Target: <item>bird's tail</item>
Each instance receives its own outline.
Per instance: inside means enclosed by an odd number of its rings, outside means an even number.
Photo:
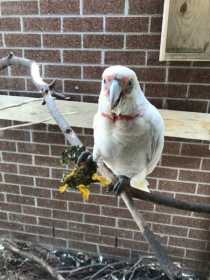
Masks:
[[[145,176],[146,178],[146,172],[144,169],[144,171],[131,178],[130,185],[131,183],[131,186],[135,188],[146,192],[150,192],[149,187],[148,189],[149,183],[146,179]]]

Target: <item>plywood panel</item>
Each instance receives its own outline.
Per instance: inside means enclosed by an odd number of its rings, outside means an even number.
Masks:
[[[160,60],[210,60],[210,0],[165,0],[164,9],[164,14],[162,32],[161,45],[160,56]]]
[[[169,110],[160,110],[165,122],[166,128],[165,136],[178,137],[189,139],[210,140],[210,114],[190,112],[175,111]],[[24,122],[33,122],[42,121],[51,118],[47,110],[46,106],[41,105],[41,103],[35,102],[23,105],[24,106],[10,108],[2,111],[1,108],[8,105],[13,104],[17,104],[23,101],[30,100],[34,100],[34,98],[5,96],[0,96],[0,119],[4,119],[13,120]],[[97,104],[63,101],[55,101],[58,107],[72,126],[79,127],[88,128],[92,128],[93,118],[97,110]],[[54,122],[52,119],[45,122],[47,123],[54,124]]]

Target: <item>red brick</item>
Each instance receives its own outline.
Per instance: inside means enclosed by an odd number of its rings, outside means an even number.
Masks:
[[[119,49],[123,48],[123,42],[124,40],[123,35],[97,35],[92,35],[88,34],[90,35],[84,35],[84,48],[96,48],[115,49]]]
[[[5,43],[7,47],[40,47],[41,45],[41,38],[39,34],[31,34],[15,33],[13,34],[5,34]]]
[[[194,229],[190,229],[189,234],[189,238],[193,238],[201,240],[209,240],[209,231],[207,230]]]
[[[118,227],[123,229],[138,230],[138,228],[136,224],[133,220],[129,219],[118,219]]]
[[[210,173],[208,172],[197,171],[193,171],[181,170],[180,172],[179,179],[184,181],[201,182],[205,183],[209,183],[210,179]]]
[[[58,34],[43,34],[43,43],[44,47],[51,48],[80,48],[81,46],[81,35],[73,34],[64,34],[66,35]]]
[[[74,78],[81,78],[81,67],[74,66],[56,65],[49,65],[45,66],[45,75],[46,77],[61,78],[69,78],[73,79]]]
[[[109,64],[114,65],[114,64],[131,65],[137,65],[135,64],[141,65],[145,65],[145,52],[141,51],[135,51],[129,52],[131,51],[108,51],[110,52],[105,52],[105,64]]]
[[[39,166],[39,165],[42,166],[51,166],[56,167],[60,166],[60,159],[56,157],[57,158],[53,157],[39,156],[35,156],[35,164]]]
[[[186,257],[189,258],[193,258],[197,260],[204,260],[202,261],[209,259],[210,257],[210,252],[203,251],[193,250],[188,249],[187,251],[186,249]]]
[[[109,32],[146,32],[148,31],[148,27],[149,19],[146,17],[107,17],[106,20],[106,31]]]
[[[106,206],[102,206],[101,210],[101,214],[105,216],[115,217],[130,218],[131,218],[131,215],[129,211],[127,211],[129,210],[124,208],[110,207]]]
[[[176,156],[172,156],[166,155],[168,156],[163,156],[161,161],[161,165],[163,166],[176,167],[182,168],[195,169],[199,169],[200,164],[201,160],[197,158],[190,157]]]
[[[24,153],[31,153],[36,154],[49,155],[49,145],[41,144],[29,143],[19,142],[18,144],[17,142],[17,147],[19,152]]]
[[[210,170],[210,160],[208,159],[203,159],[202,165],[202,169],[205,170]]]
[[[79,0],[69,0],[67,1],[63,0],[59,0],[59,2],[55,0],[43,0],[40,2],[41,14],[56,14],[60,15],[65,14],[69,15],[72,14],[79,14],[80,10],[79,5]]]
[[[52,144],[54,145],[51,145],[51,155],[54,156],[61,156],[61,155],[63,152],[65,148],[65,145],[58,145],[60,146],[56,145]]]
[[[91,233],[93,232],[97,234],[98,232],[99,234],[99,226],[95,225],[86,224],[80,223],[70,222],[69,225],[69,229],[71,230],[80,232],[85,233]]]
[[[15,153],[16,149],[16,146],[14,142],[4,141],[0,141],[0,150],[3,151],[14,151]]]
[[[66,80],[65,82],[64,80],[64,86],[65,92],[89,94],[99,94],[101,85],[102,84],[98,82],[82,81],[70,81]]]
[[[197,190],[197,192],[198,194],[210,196],[210,185],[208,184],[199,184]]]
[[[23,25],[24,31],[30,31],[47,32],[57,32],[61,30],[61,23],[59,18],[39,18],[35,17],[37,18],[24,18],[23,21]]]
[[[68,239],[75,240],[83,240],[84,238],[82,233],[76,232],[66,231],[62,229],[63,230],[55,229],[55,233],[56,237],[64,238],[70,240]]]
[[[134,49],[159,49],[160,47],[160,35],[127,35],[127,48]]]
[[[173,224],[176,225],[181,225],[181,226],[197,228],[208,229],[209,227],[209,221],[207,220],[196,218],[188,217],[174,216],[173,219]]]
[[[29,225],[25,225],[25,232],[27,232],[40,235],[44,235],[51,236],[52,234],[52,229],[47,227],[35,226]]]
[[[20,184],[25,185],[29,185],[29,186],[33,185],[33,178],[28,176],[17,175],[11,174],[4,174],[5,182],[9,183]]]
[[[0,203],[0,207],[1,211],[16,212],[21,212],[21,205],[19,204],[14,203],[10,203],[6,202],[7,203],[1,202]]]
[[[85,236],[85,240],[88,242],[96,243],[99,244],[103,244],[107,245],[114,246],[115,242],[115,238],[114,237],[110,237],[101,235],[90,234],[86,234]]]
[[[53,210],[53,218],[62,220],[66,220],[73,221],[82,222],[83,220],[83,214],[81,213],[79,213],[71,211],[67,211]]]
[[[158,17],[154,16],[156,17],[151,17],[151,23],[150,32],[156,32],[160,33],[162,29],[162,17]]]
[[[29,195],[37,197],[37,196],[39,197],[50,198],[50,190],[41,188],[27,187],[21,186],[21,193],[24,195]]]
[[[36,186],[50,188],[54,188],[54,189],[58,187],[60,183],[60,180],[51,179],[43,178],[36,178]]]
[[[0,220],[7,220],[7,213],[5,213],[1,212],[0,215]]]
[[[30,59],[35,60],[37,62],[43,63],[56,62],[60,62],[60,51],[58,50],[35,50],[29,49],[31,50],[25,50],[25,57],[29,58]]]
[[[3,159],[4,161],[11,162],[23,163],[28,164],[26,163],[31,164],[32,164],[32,156],[30,155],[22,154],[14,153],[4,152],[2,153]]]
[[[184,100],[168,99],[166,100],[165,109],[174,110],[184,111],[193,112],[202,112],[206,113],[207,111],[208,102],[206,101],[185,100]]]
[[[41,226],[53,227],[56,228],[66,229],[67,227],[67,222],[59,220],[52,219],[40,217],[39,216],[38,223]]]
[[[23,205],[25,206],[22,206],[23,212],[25,214],[37,216],[51,217],[51,209],[42,208],[30,206]]]
[[[2,15],[27,15],[38,14],[38,3],[35,1],[11,1],[13,2],[6,1],[2,1],[1,6]]]
[[[0,165],[0,172],[16,173],[17,173],[17,165],[14,164],[4,163],[1,162]]]
[[[191,193],[195,193],[196,185],[196,184],[191,183],[187,183],[174,181],[160,180],[159,182],[159,186],[158,188],[159,190],[175,192],[182,192]]]
[[[15,194],[19,194],[19,186],[17,185],[12,184],[10,185],[11,184],[0,183],[0,188],[1,192],[11,193]]]
[[[67,203],[64,201],[56,200],[52,200],[40,198],[39,199],[38,197],[37,202],[38,207],[54,208],[56,209],[67,210]]]
[[[13,203],[26,204],[35,205],[35,201],[33,197],[25,196],[20,196],[12,194],[7,194],[7,201]]]
[[[103,31],[103,18],[101,17],[81,17],[77,18],[73,17],[75,18],[64,18],[63,25],[64,32],[88,32],[88,31],[92,32],[96,32]]]
[[[182,69],[180,68],[172,69],[173,68],[169,69],[169,78],[168,78],[170,82],[174,82],[193,83],[209,83],[210,81],[210,69],[194,68],[192,69],[193,68]]]
[[[181,153],[184,155],[192,156],[203,157],[208,157],[210,156],[210,152],[209,145],[205,144],[199,144],[183,143],[182,146]]]
[[[85,214],[84,217],[84,222],[87,223],[95,224],[100,225],[111,226],[115,226],[116,221],[117,220],[113,218],[100,215],[100,216],[93,215],[89,215]]]
[[[154,171],[150,174],[150,177],[155,177],[167,179],[176,179],[177,177],[177,170],[173,169],[166,168],[162,167],[156,167]]]
[[[36,142],[46,143],[59,144],[64,144],[64,136],[61,134],[50,132],[49,133],[43,132],[33,132],[33,141]]]
[[[132,239],[133,233],[132,231],[128,230],[119,229],[115,227],[116,228],[101,226],[100,229],[101,234],[103,235],[114,236],[118,236],[116,237],[121,238]]]
[[[81,212],[91,214],[100,214],[100,209],[99,205],[90,204],[82,203],[69,202],[69,210],[71,211],[75,211],[81,213]]]
[[[110,247],[110,246],[108,247],[100,245],[100,251],[102,255],[116,256],[120,257],[119,256],[128,258],[130,255],[130,250],[121,248]]]
[[[77,63],[81,64],[82,63],[86,64],[90,64],[100,63],[101,61],[101,53],[98,51],[89,51],[85,50],[87,51],[64,51],[64,62],[67,63]]]
[[[125,248],[133,250],[138,250],[138,249],[142,251],[147,251],[148,249],[148,244],[147,244],[144,242],[139,242],[131,240],[123,239],[119,239],[118,244],[119,248]]]
[[[194,99],[205,99],[209,100],[210,98],[210,86],[208,85],[190,85],[189,88],[189,98]]]
[[[178,155],[180,150],[180,145],[181,147],[180,143],[172,141],[165,141],[164,146],[163,154],[173,154]]]
[[[163,0],[149,0],[145,1],[139,0],[133,0],[131,1],[130,2],[130,6],[129,13],[132,14],[162,14],[163,6]]]
[[[83,10],[84,14],[123,14],[124,12],[124,1],[122,0],[111,0],[103,1],[103,2],[100,0],[90,0],[88,1],[84,1],[84,5]]]
[[[52,192],[53,197],[54,199],[70,201],[75,201],[82,202],[83,200],[80,192],[74,190],[70,190],[69,188],[69,191],[64,193],[61,193],[57,190]],[[58,187],[60,184],[60,183],[56,186]]]
[[[12,79],[8,78],[4,77],[6,78],[0,78],[0,87],[1,89],[16,90],[25,90],[25,88],[24,79],[18,78],[14,78]]]
[[[102,205],[110,205],[117,206],[117,198],[113,196],[109,195],[104,195],[106,194],[100,195],[94,194],[96,195],[91,195],[88,202],[91,203]]]
[[[185,85],[179,85],[161,84],[156,84],[148,83],[147,85],[146,83],[145,92],[146,96],[153,97],[158,97],[165,98],[163,97],[180,98],[185,98],[186,96],[187,90],[187,86]]]
[[[29,78],[30,74],[30,69],[25,67],[26,66],[20,65],[13,65],[15,66],[11,67],[11,72],[12,76],[28,76]]]
[[[136,74],[139,79],[140,82],[148,81],[152,82],[156,82],[165,81],[165,69],[163,68],[152,68],[146,67],[148,68],[136,68],[135,70]]]
[[[181,257],[183,258],[185,253],[185,249],[183,248],[168,246],[167,247],[167,251],[168,251],[170,255],[175,256]]]
[[[20,31],[21,27],[20,26],[20,20],[19,18],[15,18],[9,17],[10,18],[4,17],[6,18],[2,17],[0,19],[0,30],[3,31]]]
[[[169,225],[155,224],[153,224],[153,228],[154,232],[155,232],[159,234],[164,234],[176,236],[185,236],[186,238],[188,230],[186,227],[181,227]]]
[[[13,222],[28,224],[36,224],[36,217],[24,215],[21,214],[9,213],[9,220]]]
[[[176,247],[180,247],[196,249],[205,249],[206,245],[206,242],[204,241],[200,241],[193,239],[180,238],[174,237],[170,237],[169,241],[169,245],[176,246]]]
[[[23,231],[23,225],[20,224],[7,221],[0,221],[0,228],[8,229],[10,231],[16,230],[21,231]]]

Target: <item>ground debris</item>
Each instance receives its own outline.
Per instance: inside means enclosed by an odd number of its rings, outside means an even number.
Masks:
[[[56,279],[60,275],[59,279],[72,280],[168,280],[167,276],[163,272],[154,257],[142,256],[135,262],[129,262],[122,260],[100,256],[94,256],[79,252],[72,251],[68,249],[52,250],[43,247],[38,244],[27,242],[6,241],[17,247],[18,252],[23,252],[22,256],[21,253],[16,253],[9,249],[4,240],[0,244],[0,280],[49,280]],[[200,280],[201,278],[192,273],[184,271],[183,272],[179,279],[186,280]],[[56,273],[54,278],[46,269],[45,265],[42,267],[42,261],[48,265]],[[23,256],[26,252],[26,256],[35,256],[32,258]],[[41,262],[36,262],[36,258],[40,258]]]

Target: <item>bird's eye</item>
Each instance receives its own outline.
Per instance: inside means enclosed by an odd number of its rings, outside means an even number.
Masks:
[[[132,86],[132,81],[130,80],[129,79],[128,86]]]
[[[104,78],[103,81],[104,85],[106,82],[106,80]]]

